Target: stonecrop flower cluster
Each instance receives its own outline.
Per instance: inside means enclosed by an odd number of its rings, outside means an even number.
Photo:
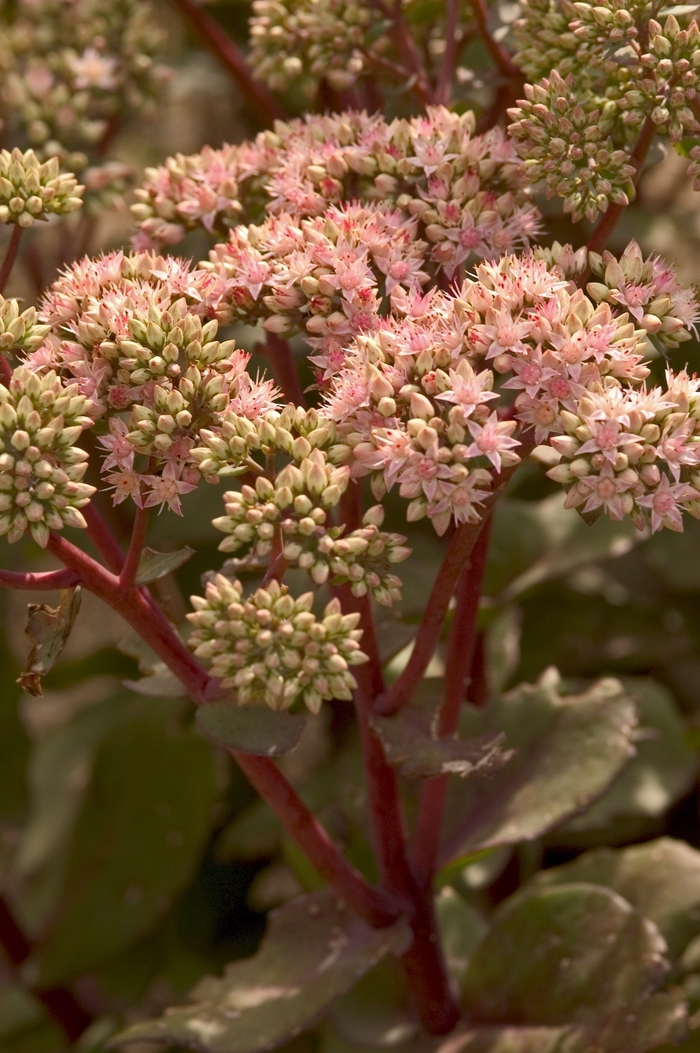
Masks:
[[[188,156],[176,155],[159,168],[147,170],[144,186],[136,192],[138,203],[131,207],[140,229],[134,241],[136,248],[156,248],[179,242],[189,228],[200,227],[222,239],[238,223],[258,223],[265,213],[302,219],[323,216],[330,205],[356,201],[385,205],[389,211],[398,210],[405,220],[420,219],[417,236],[429,242],[424,251],[450,277],[459,265],[478,256],[492,255],[527,246],[539,230],[539,214],[517,174],[518,158],[513,145],[500,128],[476,135],[474,113],[455,114],[445,107],[430,107],[424,116],[387,122],[382,116],[351,112],[276,123],[274,131],[262,132],[254,141]]]
[[[642,0],[616,0],[600,6],[567,0],[521,0],[521,18],[515,22],[516,63],[531,82],[525,85],[525,97],[509,112],[513,122],[509,128],[523,160],[522,175],[534,183],[544,182],[548,197],[559,196],[575,221],[585,216],[592,221],[612,203],[627,204],[635,195],[635,180],[641,161],[637,144],[647,142],[655,132],[667,135],[673,145],[700,134],[696,103],[700,73],[700,31],[691,7],[670,9],[666,13]]]
[[[286,709],[299,697],[312,712],[319,712],[322,701],[334,698],[351,699],[356,682],[349,668],[367,662],[358,642],[363,632],[356,628],[361,616],[357,613],[343,615],[337,598],[327,604],[322,619],[317,619],[311,611],[315,595],[311,591],[295,599],[285,587],[274,580],[243,599],[242,584],[220,575],[206,586],[205,597],[193,597],[194,612],[187,616],[196,627],[189,641],[196,655],[211,660],[211,673],[220,678],[223,686],[235,689],[240,704],[262,702],[278,710]]]
[[[629,204],[651,132],[664,130],[673,143],[700,129],[693,114],[700,33],[683,11],[655,23],[645,7],[528,0],[515,30],[527,83],[509,128],[477,133],[475,115],[432,104],[421,117],[387,119],[358,110],[281,122],[251,141],[172,158],[148,172],[135,198],[133,250],[78,260],[61,273],[34,311],[0,299],[0,349],[20,362],[0,396],[0,529],[14,542],[28,530],[42,546],[63,525],[79,526],[93,488],[82,482],[87,456],[75,444],[89,427],[99,456],[100,482],[114,502],[183,513],[183,498],[201,484],[225,484],[222,513],[213,520],[228,560],[194,602],[192,648],[240,701],[287,709],[299,700],[315,712],[325,698],[346,698],[356,685],[350,667],[363,661],[357,616],[343,616],[335,599],[320,620],[312,614],[312,593],[295,599],[281,582],[289,566],[306,571],[312,583],[391,605],[402,599],[398,566],[411,552],[402,534],[385,531],[379,503],[347,524],[353,482],[367,477],[377,503],[395,488],[410,522],[427,517],[439,535],[483,519],[505,479],[536,446],[548,446],[548,474],[584,518],[629,516],[639,528],[682,530],[682,512],[700,517],[700,379],[668,368],[663,385],[651,381],[651,358],[689,341],[700,316],[695,293],[680,284],[673,268],[631,242],[622,255],[559,244],[538,245],[544,221],[532,198],[538,184],[577,220]],[[253,16],[253,57],[260,74],[277,89],[303,73],[345,89],[371,62],[391,52],[392,38],[366,36],[377,12],[335,0],[296,5],[258,0]],[[142,16],[127,3],[118,17],[85,8],[105,33],[80,56],[61,51],[50,75],[68,77],[98,124],[116,92],[137,105],[157,79],[144,55]],[[49,117],[35,117],[39,154],[0,153],[0,216],[22,225],[81,203],[75,178],[59,174]],[[236,346],[227,326],[257,326],[277,379],[250,372],[251,353]],[[210,238],[208,257],[196,263],[166,253],[195,229]],[[290,373],[303,355],[314,383],[291,403]],[[245,570],[265,573],[263,585],[245,598],[238,576]],[[53,30],[69,15],[49,5]],[[36,5],[19,3],[13,27]],[[47,75],[28,70],[49,91]],[[16,34],[5,47],[19,55]]]
[[[78,384],[63,385],[53,370],[40,376],[26,368],[15,369],[8,386],[0,385],[0,535],[7,535],[9,542],[17,542],[28,530],[36,542],[45,548],[51,530],[62,530],[64,526],[85,527],[85,521],[80,511],[89,501],[96,488],[81,481],[87,469],[88,454],[76,444],[84,429],[90,427],[94,421],[85,413],[86,400],[78,391]]]

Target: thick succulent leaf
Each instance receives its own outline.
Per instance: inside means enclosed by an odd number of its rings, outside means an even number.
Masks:
[[[435,908],[437,921],[447,968],[455,982],[461,985],[469,960],[488,927],[485,918],[469,903],[452,888],[447,886],[435,897]]]
[[[45,987],[61,983],[123,949],[148,930],[170,906],[175,895],[184,887],[196,867],[209,830],[211,810],[218,792],[214,757],[210,748],[194,730],[184,732],[164,721],[155,709],[121,727],[100,745],[95,757],[89,789],[74,830],[61,897],[51,922],[28,965],[32,981]]]
[[[602,830],[616,820],[631,817],[659,817],[691,787],[700,765],[700,756],[687,742],[686,726],[674,701],[667,689],[649,677],[624,677],[619,679],[627,693],[637,701],[639,726],[635,741],[637,756],[608,792],[584,813],[578,816],[561,831],[562,838],[590,831]]]
[[[140,672],[145,675],[140,680],[123,680],[124,686],[135,693],[149,697],[176,699],[186,697],[186,692],[181,682],[147,644],[133,632],[123,639],[118,646],[121,652],[137,660]]]
[[[449,1037],[436,1049],[434,1053],[562,1053],[562,1043],[568,1032],[563,1028],[535,1027],[486,1027],[482,1028],[470,1028]]]
[[[17,682],[24,691],[35,696],[42,696],[41,680],[53,667],[65,646],[71,632],[80,607],[81,595],[81,587],[61,590],[59,606],[55,609],[45,604],[28,604],[28,619],[25,631],[31,641],[31,647],[24,671],[20,675]]]
[[[135,581],[136,585],[144,585],[156,580],[177,569],[190,559],[195,553],[194,549],[186,546],[176,551],[164,553],[158,552],[148,547],[144,547],[139,563]]]
[[[37,873],[63,848],[89,784],[94,754],[99,744],[115,727],[133,713],[124,694],[83,711],[71,721],[57,728],[39,740],[33,747],[28,770],[30,809],[28,820],[23,829],[13,862],[14,873],[21,881]]]
[[[455,774],[463,778],[472,775],[490,775],[509,761],[513,755],[512,751],[502,749],[504,735],[500,732],[489,732],[469,738],[453,737],[439,738],[421,710],[406,705],[397,715],[391,717],[376,715],[372,718],[372,725],[381,740],[387,760],[406,778],[427,777],[443,774]]]
[[[420,1033],[419,1022],[408,1000],[405,983],[400,966],[394,958],[387,957],[362,977],[332,1008],[330,1020],[339,1037],[352,1046],[386,1049],[404,1045]]]
[[[135,1040],[163,1041],[210,1053],[258,1053],[275,1048],[313,1024],[331,1004],[357,982],[361,976],[391,952],[400,953],[407,947],[408,929],[403,921],[382,930],[373,929],[327,890],[297,898],[271,914],[268,931],[256,956],[228,966],[222,978],[206,977],[191,992],[192,1005],[174,1009],[158,1020],[136,1024],[112,1040],[112,1045]]]
[[[264,705],[237,706],[231,699],[203,705],[197,711],[196,722],[206,736],[218,744],[248,753],[270,756],[284,755],[293,751],[298,745],[307,723],[307,717],[302,714],[296,715],[275,711]]]
[[[505,734],[504,747],[515,750],[515,756],[506,766],[488,779],[454,782],[450,790],[449,812],[450,830],[442,856],[443,863],[483,849],[538,838],[578,812],[603,793],[633,755],[632,737],[636,721],[634,704],[616,680],[602,679],[582,695],[562,695],[560,678],[555,670],[548,670],[535,685],[523,685],[489,703],[483,710],[465,706],[462,719],[462,734],[492,734],[499,730]]]
[[[604,1053],[638,1053],[683,1036],[685,1025],[685,1008],[681,995],[655,994],[668,973],[664,942],[657,928],[613,891],[582,883],[525,891],[511,898],[496,912],[491,929],[473,955],[465,977],[463,1003],[471,1018],[485,1024],[511,1024],[571,1028],[563,1049],[568,1053],[589,1053],[593,1048]]]
[[[528,589],[545,581],[568,574],[590,563],[622,556],[643,538],[628,519],[616,523],[604,516],[591,527],[563,507],[564,497],[559,493],[538,502],[503,500],[497,506],[491,540],[486,581],[486,594],[499,597],[499,602],[507,603]]]
[[[700,853],[684,842],[668,838],[661,839],[622,849],[599,848],[585,853],[569,863],[539,872],[531,885],[542,888],[575,882],[585,882],[604,886],[617,892],[642,914],[656,924],[667,943],[669,955],[674,958],[680,955],[693,937],[700,933]]]

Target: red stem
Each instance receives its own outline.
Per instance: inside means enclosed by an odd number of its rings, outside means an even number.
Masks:
[[[58,570],[46,572],[16,572],[8,570],[0,570],[0,586],[18,590],[34,591],[72,588],[80,582],[80,576],[75,572],[66,568]]]
[[[130,588],[134,585],[147,532],[150,508],[137,508],[129,547],[126,558],[121,569],[119,581],[122,588]]]
[[[461,707],[465,698],[467,679],[474,657],[479,606],[487,560],[492,520],[490,515],[480,533],[469,560],[460,577],[456,592],[456,604],[449,636],[446,661],[445,692],[439,720],[439,735],[444,738],[458,731]],[[438,850],[442,818],[449,781],[448,774],[423,781],[415,835],[414,868],[419,883],[426,888],[430,887]]]
[[[589,252],[601,253],[605,248],[609,238],[627,205],[615,203],[609,206],[595,228],[587,244]],[[643,124],[638,140],[630,157],[630,164],[636,169],[635,180],[635,187],[638,183],[641,175],[643,163],[656,133],[656,126],[648,115]]]
[[[93,500],[82,510],[87,523],[88,534],[90,538],[109,570],[119,575],[124,564],[124,555],[121,547],[114,537],[109,527],[98,511]]]
[[[382,0],[374,0],[374,5],[383,18],[387,18],[392,22],[389,32],[397,52],[407,67],[407,72],[413,79],[412,90],[418,101],[424,106],[434,103],[433,91],[426,71],[417,48],[403,16],[402,5],[402,0],[395,0],[390,6]]]
[[[318,820],[309,810],[274,762],[267,758],[231,750],[232,754],[256,790],[281,819],[287,830],[304,851],[316,869],[348,902],[354,910],[376,927],[383,927],[395,921],[401,912],[401,906],[393,896],[384,890],[373,887],[345,859]]]
[[[228,72],[246,99],[264,123],[268,124],[277,119],[288,120],[288,114],[279,101],[272,95],[264,84],[256,79],[242,54],[236,45],[215,20],[193,0],[173,0],[174,4],[206,43],[212,52]]]
[[[459,30],[460,0],[447,0],[446,29],[446,43],[435,93],[435,103],[439,105],[447,105],[450,100],[453,79],[459,51]]]
[[[489,12],[484,0],[471,0],[475,18],[485,45],[496,66],[506,78],[521,78],[521,73],[513,62],[509,54],[493,37],[488,28],[488,18]]]
[[[389,714],[396,711],[409,701],[413,692],[422,678],[435,651],[444,623],[445,616],[456,584],[484,525],[484,521],[519,465],[504,469],[497,478],[498,482],[490,497],[485,501],[481,520],[476,523],[463,523],[456,530],[449,545],[446,556],[437,575],[415,638],[413,651],[405,668],[389,690],[377,700],[376,708],[382,713]],[[524,440],[518,452],[522,459],[530,453],[534,445],[533,440]]]
[[[384,684],[370,596],[354,597],[348,585],[336,590],[345,612],[360,612],[363,631],[362,646],[370,661],[354,670],[358,686],[354,697],[360,732],[375,851],[382,881],[405,905],[410,914],[413,942],[401,959],[408,986],[423,1024],[429,1033],[439,1035],[452,1030],[460,1016],[453,999],[432,911],[432,899],[420,889],[410,868],[407,853],[407,830],[396,771],[387,763],[381,743],[369,724],[375,699],[384,691]],[[361,521],[361,486],[352,481],[340,500],[339,518],[349,531],[357,528]]]
[[[92,1022],[92,1018],[78,1001],[70,990],[61,987],[32,991],[33,994],[44,1006],[50,1015],[71,1042],[77,1041]],[[28,959],[32,951],[32,945],[16,922],[5,900],[0,897],[0,945],[11,965],[17,969]]]
[[[232,755],[258,791],[304,850],[319,873],[326,878],[353,909],[375,926],[388,925],[400,915],[399,905],[390,894],[369,884],[364,877],[347,862],[321,825],[271,759],[230,750]],[[95,562],[92,558],[59,535],[51,534],[47,549],[81,576],[84,586],[118,612],[180,679],[195,703],[204,704],[219,692],[219,683],[206,673],[177,634],[161,610],[149,598],[146,590],[121,588],[118,577]]]
[[[17,224],[14,224],[7,251],[0,270],[0,293],[2,293],[8,280],[17,256],[22,235],[24,229]]]
[[[271,362],[274,376],[285,397],[298,406],[305,406],[305,399],[297,369],[288,341],[281,338],[276,334],[269,333],[265,344],[260,347],[261,351],[268,356]]]

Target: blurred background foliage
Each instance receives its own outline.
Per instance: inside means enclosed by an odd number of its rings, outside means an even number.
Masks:
[[[194,731],[190,704],[128,690],[148,665],[118,617],[86,595],[71,639],[38,698],[22,695],[15,683],[29,646],[23,632],[27,596],[5,591],[2,601],[0,725],[0,885],[17,921],[33,944],[18,981],[0,960],[0,1053],[56,1053],[70,1045],[27,985],[43,993],[69,984],[95,1021],[74,1048],[95,1051],[122,1024],[156,1014],[180,998],[200,977],[256,950],[268,910],[302,890],[320,887],[318,876],[230,762]],[[440,905],[449,939],[451,911],[461,912],[464,945],[447,948],[457,974],[484,928],[483,916],[542,869],[573,862],[586,850],[672,837],[700,849],[697,777],[700,766],[700,522],[687,518],[685,532],[643,537],[627,522],[598,521],[592,528],[562,507],[563,493],[531,464],[521,469],[496,514],[469,701],[478,708],[492,694],[535,679],[555,665],[573,692],[602,675],[617,675],[641,704],[636,757],[616,784],[589,811],[536,841],[487,851],[442,872]],[[165,59],[174,71],[154,115],[128,122],[111,145],[111,153],[138,173],[166,156],[247,138],[259,129],[230,79],[164,1],[154,7],[167,38]],[[372,875],[361,766],[349,703],[335,702],[310,721],[301,746],[281,764],[357,866]],[[700,262],[700,212],[681,157],[659,154],[609,246],[621,251],[631,238],[677,262],[682,281],[693,282]],[[384,964],[340,1003],[324,1032],[294,1041],[294,1048],[346,1049],[394,1044],[411,1037],[392,964]],[[123,245],[132,229],[127,205],[26,233],[27,249],[7,291],[31,303],[79,243],[93,252]],[[159,597],[175,622],[184,618],[184,597],[199,590],[201,575],[222,563],[210,518],[218,512],[219,492],[207,486],[184,499],[185,517],[156,520],[151,543],[163,552],[189,543],[197,552],[185,566],[158,583]],[[415,557],[401,567],[405,594],[398,616],[380,613],[380,635],[389,677],[397,676],[445,546],[426,522],[407,526],[392,496],[386,500],[388,529],[408,533]],[[490,91],[485,52],[475,43],[464,54],[463,103],[484,107]],[[248,6],[235,0],[208,6],[233,39],[245,44]],[[42,569],[35,548],[27,541],[1,557],[6,566]],[[586,241],[586,223],[573,228],[551,208],[550,232],[561,240]],[[672,354],[673,368],[700,369],[700,347],[694,341]],[[692,1010],[700,1007],[699,961],[685,964]],[[444,664],[437,653],[422,691],[437,695]],[[180,250],[201,259],[208,247],[196,233]],[[251,348],[260,334],[240,329],[233,332],[241,346]],[[411,112],[407,98],[390,97],[389,112]],[[128,513],[115,509],[116,526],[128,537]],[[308,102],[292,94],[285,100],[292,112],[301,112]],[[35,602],[55,602],[49,594],[30,597]]]

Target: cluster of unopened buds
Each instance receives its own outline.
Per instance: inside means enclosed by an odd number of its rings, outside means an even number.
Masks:
[[[366,65],[362,50],[366,42],[367,30],[373,19],[371,7],[362,0],[259,0],[253,0],[253,16],[250,20],[251,64],[258,78],[268,83],[273,90],[281,91],[302,77],[311,92],[323,78],[337,91],[351,86]]]
[[[523,157],[522,173],[534,184],[544,182],[546,196],[563,198],[564,211],[570,213],[574,222],[585,217],[592,221],[612,203],[627,205],[634,196],[634,166],[629,163],[629,155],[624,149],[616,149],[610,134],[615,124],[616,108],[614,102],[598,101],[591,96],[581,100],[575,85],[575,75],[571,74],[564,80],[554,69],[549,77],[534,85],[525,84],[525,97],[509,113],[514,122],[508,127]]]
[[[82,527],[86,525],[80,509],[88,503],[96,488],[82,482],[87,466],[88,454],[76,444],[85,429],[94,423],[86,413],[86,399],[79,393],[77,384],[63,384],[53,371],[40,376],[25,368],[17,368],[7,386],[0,384],[0,535],[7,535],[10,542],[16,542],[28,531],[38,544],[45,548],[51,530],[62,530],[65,526]]]
[[[264,703],[276,710],[286,710],[299,699],[313,712],[318,712],[323,700],[350,699],[357,682],[349,669],[368,660],[360,648],[359,614],[342,614],[339,601],[335,598],[325,608],[323,618],[317,619],[312,612],[314,594],[310,592],[295,599],[285,586],[273,580],[244,598],[242,584],[219,575],[206,586],[205,597],[192,597],[194,612],[188,615],[195,628],[189,639],[195,655],[210,661],[212,675],[220,678],[223,686],[234,689],[239,704]]]
[[[47,219],[49,215],[68,214],[81,207],[83,188],[71,173],[60,173],[58,160],[53,157],[41,164],[33,150],[23,152],[16,148],[11,151],[0,150],[0,223],[12,223],[27,228],[37,221]]]
[[[21,311],[17,299],[6,299],[0,295],[0,352],[6,353],[17,352],[28,353],[40,346],[50,331],[50,326],[39,323],[36,309],[32,306]]]
[[[509,130],[519,144],[525,177],[534,182],[544,181],[548,195],[561,197],[574,220],[604,212],[610,203],[626,205],[635,195],[634,182],[643,153],[636,157],[635,144],[654,131],[666,133],[673,144],[700,133],[697,111],[697,96],[700,73],[700,27],[688,17],[695,9],[668,9],[662,22],[649,17],[649,4],[618,0],[598,7],[588,3],[554,3],[549,0],[524,0],[515,30],[519,49],[514,59],[532,83],[525,84],[525,97],[510,113],[514,121]]]

